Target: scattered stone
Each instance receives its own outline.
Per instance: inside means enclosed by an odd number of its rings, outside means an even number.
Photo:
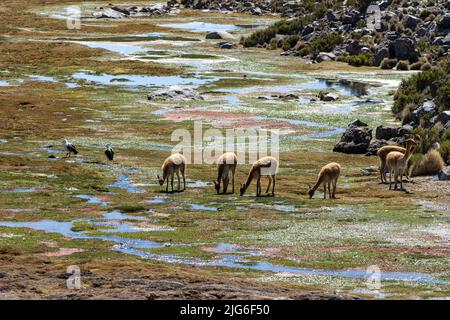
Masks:
[[[361,168],[361,172],[362,174],[367,176],[370,175],[378,174],[378,170],[379,171],[377,167],[371,166],[369,167]]]
[[[324,93],[326,94],[320,93],[319,97],[321,101],[335,101],[339,99],[339,95],[334,93]]]
[[[95,18],[100,19],[121,19],[125,17],[126,17],[126,15],[122,13],[117,11],[110,8],[106,8],[98,12],[94,12],[93,14]]]
[[[441,180],[447,181],[450,180],[450,166],[446,166],[441,169],[438,174],[438,179]]]
[[[420,125],[421,119],[425,117],[428,119],[430,119],[437,114],[437,107],[434,101],[430,100],[429,101],[425,101],[422,105],[414,110],[411,114],[411,119],[412,123],[416,126]]]
[[[436,120],[436,124],[438,122],[442,124],[443,126],[449,122],[450,120],[450,111],[445,111],[443,112],[437,116]]]
[[[228,32],[224,31],[212,31],[214,32],[210,32],[206,35],[206,39],[230,39],[234,40],[236,39],[233,35]]]
[[[421,20],[421,19],[412,15],[408,14],[404,16],[403,21],[404,21],[403,23],[406,28],[410,28],[410,29],[414,30]]]
[[[328,61],[334,61],[336,59],[336,55],[334,53],[328,52],[320,52],[316,57],[315,61],[321,63],[319,62]]]
[[[219,42],[218,44],[219,48],[224,49],[232,49],[236,47],[236,45],[234,43],[230,42]]]
[[[170,86],[172,87],[155,90],[147,95],[148,100],[161,99],[165,99],[186,100],[203,100],[205,99],[191,88],[175,86]]]

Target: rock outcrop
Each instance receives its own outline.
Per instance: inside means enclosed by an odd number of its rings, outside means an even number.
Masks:
[[[349,124],[349,125],[339,141],[333,149],[334,152],[338,152],[354,154],[366,154],[372,139],[372,129],[368,128],[366,124],[358,120]]]

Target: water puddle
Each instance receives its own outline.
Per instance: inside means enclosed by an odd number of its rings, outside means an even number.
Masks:
[[[118,211],[111,211],[113,212],[108,212],[103,215],[103,218],[107,220],[126,220],[124,219],[133,220],[145,221],[148,220],[144,217],[134,216],[125,214]]]
[[[117,176],[117,181],[109,185],[106,186],[108,187],[124,189],[129,193],[143,193],[146,191],[141,189],[136,188],[133,184],[129,179],[129,176],[126,174],[121,174]]]
[[[86,46],[90,48],[101,49],[103,49],[117,53],[127,56],[136,54],[137,53],[145,51],[146,49],[140,46],[132,44],[123,44],[105,42],[75,42],[77,43]]]
[[[184,23],[180,23],[162,24],[158,26],[164,27],[180,29],[185,29],[191,32],[199,32],[222,31],[232,31],[245,30],[261,28],[261,26],[257,25],[242,25],[222,24],[210,23],[193,21],[195,22]]]
[[[94,196],[86,195],[74,195],[73,197],[82,199],[87,201],[88,204],[98,204],[102,206],[107,206],[108,204],[107,202],[103,201],[98,198]]]
[[[248,249],[231,244],[223,243],[218,243],[216,246],[205,250],[221,254],[212,260],[190,259],[179,257],[175,255],[161,254],[154,254],[138,249],[148,249],[165,247],[166,245],[157,242],[146,240],[127,238],[116,236],[93,236],[72,230],[73,223],[81,220],[76,220],[68,222],[60,222],[48,220],[33,222],[16,222],[0,221],[0,226],[7,227],[26,228],[60,234],[66,237],[77,239],[98,239],[117,243],[113,248],[113,250],[138,256],[142,258],[153,259],[170,263],[187,264],[216,267],[223,267],[282,273],[340,277],[365,279],[369,276],[365,270],[328,270],[293,267],[273,264],[265,261],[254,261],[245,259],[246,256],[258,256],[262,253],[251,248]],[[398,272],[383,272],[379,275],[381,280],[386,280],[449,285],[450,281],[436,279],[431,275],[420,273]],[[109,222],[101,225],[117,227],[108,232],[126,232],[140,232],[131,226],[120,226],[116,223]],[[177,243],[170,246],[180,246]]]
[[[368,94],[368,89],[369,85],[365,83],[361,82],[353,81],[345,79],[334,80],[324,79],[317,79],[317,80],[305,83],[300,85],[299,88],[305,90],[318,90],[335,89],[345,95],[352,96],[360,97]]]
[[[217,212],[218,210],[218,208],[206,206],[201,204],[190,204],[190,207],[194,210],[204,211]]]
[[[194,77],[172,76],[156,76],[134,75],[121,75],[99,74],[84,72],[73,73],[72,78],[101,85],[105,85],[112,86],[110,85],[133,86],[158,87],[181,85],[189,85],[197,87],[217,80],[217,78],[207,77]]]
[[[39,190],[39,188],[34,187],[32,188],[22,188],[7,190],[0,190],[0,193],[31,193]]]

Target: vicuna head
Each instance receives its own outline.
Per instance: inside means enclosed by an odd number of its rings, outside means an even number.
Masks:
[[[246,188],[245,184],[241,184],[240,191],[240,196],[243,196],[246,190]]]
[[[220,184],[216,181],[215,180],[213,181],[215,189],[218,195],[220,192]]]
[[[157,174],[157,178],[160,185],[161,187],[164,183],[164,179],[158,175]]]
[[[309,188],[308,192],[310,200],[312,198],[315,192],[314,188],[310,187],[312,186],[308,184],[308,188]]]
[[[414,152],[418,144],[415,140],[411,139],[407,139],[405,143],[407,150],[408,148],[411,152],[412,153]]]

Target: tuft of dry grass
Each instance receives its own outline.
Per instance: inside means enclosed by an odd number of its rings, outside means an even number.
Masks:
[[[444,161],[442,157],[438,151],[434,149],[431,149],[424,155],[417,160],[412,166],[412,176],[416,176],[431,175],[436,174],[442,169],[444,165]]]

